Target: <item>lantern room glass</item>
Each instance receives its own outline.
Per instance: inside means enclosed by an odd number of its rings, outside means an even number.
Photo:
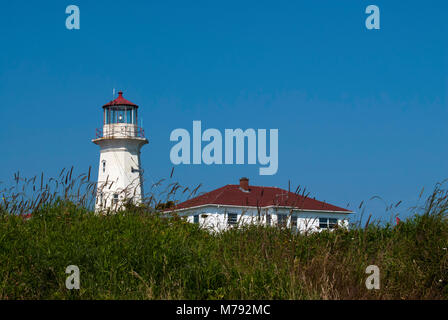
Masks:
[[[124,123],[125,121],[125,110],[117,110],[117,123]]]
[[[124,107],[112,107],[106,108],[104,116],[105,118],[105,124],[125,123],[126,124],[137,124],[137,109],[133,107],[126,107],[122,106]]]

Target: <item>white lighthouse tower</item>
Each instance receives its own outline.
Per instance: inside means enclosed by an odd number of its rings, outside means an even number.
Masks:
[[[143,187],[142,170],[140,160],[140,148],[149,142],[145,137],[143,129],[137,126],[138,115],[137,112],[138,106],[123,98],[123,93],[120,91],[117,98],[103,106],[103,111],[104,117],[102,130],[97,128],[96,138],[92,141],[101,147],[95,210],[98,212],[110,210],[113,211],[119,210],[126,201],[130,201],[135,204],[141,203],[143,191]]]

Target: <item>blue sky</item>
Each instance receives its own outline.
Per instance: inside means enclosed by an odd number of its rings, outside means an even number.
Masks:
[[[184,185],[203,184],[203,191],[238,182],[239,177],[248,176],[252,184],[287,188],[288,184],[305,186],[315,198],[356,210],[361,201],[379,195],[388,203],[403,201],[400,217],[409,215],[404,209],[415,204],[422,187],[429,191],[434,184],[448,177],[447,126],[447,1],[310,1],[76,1],[7,2],[2,5],[0,24],[1,47],[0,54],[0,116],[3,122],[0,128],[0,182],[11,184],[14,171],[30,177],[43,172],[48,176],[57,176],[61,169],[73,165],[78,172],[86,172],[91,165],[97,171],[100,150],[91,141],[102,122],[101,106],[112,99],[112,89],[123,90],[126,98],[140,106],[140,115],[150,142],[141,152],[147,188],[153,181],[168,177],[172,167],[169,154],[174,143],[169,141],[170,132],[178,127],[192,131],[192,120],[201,120],[204,128],[230,129],[247,128],[279,129],[279,169],[275,176],[259,176],[258,165],[180,165],[175,168],[175,179]],[[79,5],[81,13],[81,30],[65,29],[65,7],[71,4]],[[371,3],[381,9],[381,30],[365,29],[365,9]],[[371,200],[367,210],[376,218],[388,218],[380,201]]]

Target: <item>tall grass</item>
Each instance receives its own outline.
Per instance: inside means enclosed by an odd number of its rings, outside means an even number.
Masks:
[[[219,233],[211,233],[176,216],[169,218],[157,212],[154,198],[144,206],[131,206],[116,215],[95,215],[92,210],[91,196],[66,190],[71,181],[65,171],[57,182],[64,186],[58,192],[50,193],[42,181],[41,193],[34,196],[32,201],[25,199],[25,194],[17,195],[17,190],[4,190],[0,216],[0,299],[448,299],[448,249],[447,192],[440,183],[421,207],[413,208],[415,215],[396,225],[373,222],[355,226],[348,230],[342,229],[305,235],[292,233],[286,228],[255,226],[244,226]],[[68,290],[65,286],[67,265],[77,265],[80,270],[80,290]],[[377,265],[380,270],[380,290],[368,290],[365,285],[367,265]],[[186,189],[173,184],[162,191],[164,201],[173,198],[173,186],[182,192]],[[85,174],[85,192],[92,192],[87,178]],[[24,218],[23,213],[32,213],[32,219]]]

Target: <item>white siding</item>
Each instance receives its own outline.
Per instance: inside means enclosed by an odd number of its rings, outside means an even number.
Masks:
[[[125,131],[122,136],[118,135],[93,140],[94,143],[100,146],[100,158],[98,176],[97,196],[96,203],[96,211],[101,211],[110,208],[114,210],[119,208],[124,200],[132,199],[134,203],[140,203],[143,192],[142,176],[140,173],[141,168],[140,157],[140,150],[142,146],[148,142],[146,139],[133,136],[124,137]],[[103,126],[105,132],[114,126],[118,127],[117,132],[122,132],[118,129],[125,127],[117,124]],[[114,202],[114,195],[118,195],[118,202]]]
[[[344,213],[307,211],[297,210],[291,210],[287,208],[266,208],[259,210],[256,208],[248,208],[224,206],[205,206],[198,208],[189,209],[182,211],[178,211],[179,216],[186,216],[188,221],[193,223],[193,216],[199,213],[199,223],[201,227],[206,228],[212,231],[221,231],[227,229],[229,226],[227,222],[228,213],[236,213],[239,225],[254,223],[255,224],[266,224],[269,214],[271,217],[271,225],[277,225],[278,221],[278,214],[283,214],[287,216],[286,225],[289,229],[291,226],[291,215],[297,216],[297,230],[303,232],[307,231],[309,232],[322,231],[319,227],[319,218],[334,218],[338,219],[338,224],[343,227],[348,227],[348,215]]]

